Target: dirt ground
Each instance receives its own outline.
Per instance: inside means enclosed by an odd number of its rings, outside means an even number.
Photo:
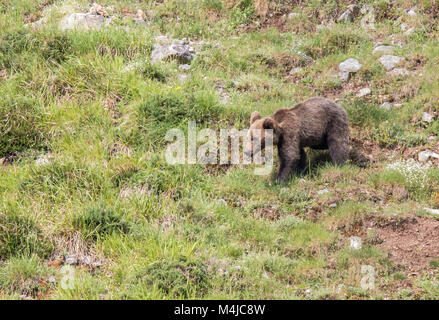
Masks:
[[[405,217],[385,218],[376,218],[368,220],[365,224],[365,228],[372,228],[375,232],[377,241],[382,243],[378,244],[388,252],[390,260],[402,268],[405,273],[409,275],[416,275],[420,273],[431,273],[438,268],[439,260],[439,221],[433,218],[412,216],[403,216]]]

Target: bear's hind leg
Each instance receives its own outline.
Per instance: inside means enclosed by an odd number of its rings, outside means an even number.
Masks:
[[[305,149],[301,149],[300,154],[300,158],[299,163],[297,167],[297,172],[300,174],[307,172],[308,168],[308,163],[307,156],[304,150]]]
[[[349,156],[349,144],[343,139],[332,139],[328,141],[328,146],[331,157],[334,163],[338,165],[343,165],[348,160]]]

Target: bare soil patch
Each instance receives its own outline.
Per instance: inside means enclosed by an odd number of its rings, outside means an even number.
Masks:
[[[439,257],[439,221],[431,218],[423,217],[409,216],[386,218],[388,217],[376,217],[366,220],[365,227],[373,229],[377,235],[373,238],[381,239],[379,246],[385,249],[389,255],[389,259],[404,270],[408,275],[416,275],[420,273],[433,273],[437,272],[437,264]]]

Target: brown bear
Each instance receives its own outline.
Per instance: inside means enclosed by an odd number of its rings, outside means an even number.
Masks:
[[[338,165],[344,164],[349,156],[349,129],[347,115],[344,109],[330,100],[322,97],[313,97],[289,109],[281,109],[277,111],[272,115],[264,118],[256,111],[252,113],[250,121],[250,127],[247,137],[247,142],[244,151],[248,157],[260,151],[253,148],[254,138],[258,134],[254,134],[254,130],[263,131],[259,134],[261,141],[255,145],[261,146],[261,151],[265,145],[265,140],[264,129],[273,129],[273,144],[277,145],[280,165],[276,180],[279,181],[285,181],[293,171],[300,173],[306,169],[307,163],[306,155],[304,151],[305,146],[314,149],[329,149],[332,160]]]

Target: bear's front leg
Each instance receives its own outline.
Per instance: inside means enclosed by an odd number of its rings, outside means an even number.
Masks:
[[[284,147],[285,145],[278,147],[278,151],[280,163],[279,170],[276,179],[277,182],[284,182],[290,175],[294,170],[296,170],[301,158],[300,157],[301,153],[298,147],[290,144],[288,147]]]

